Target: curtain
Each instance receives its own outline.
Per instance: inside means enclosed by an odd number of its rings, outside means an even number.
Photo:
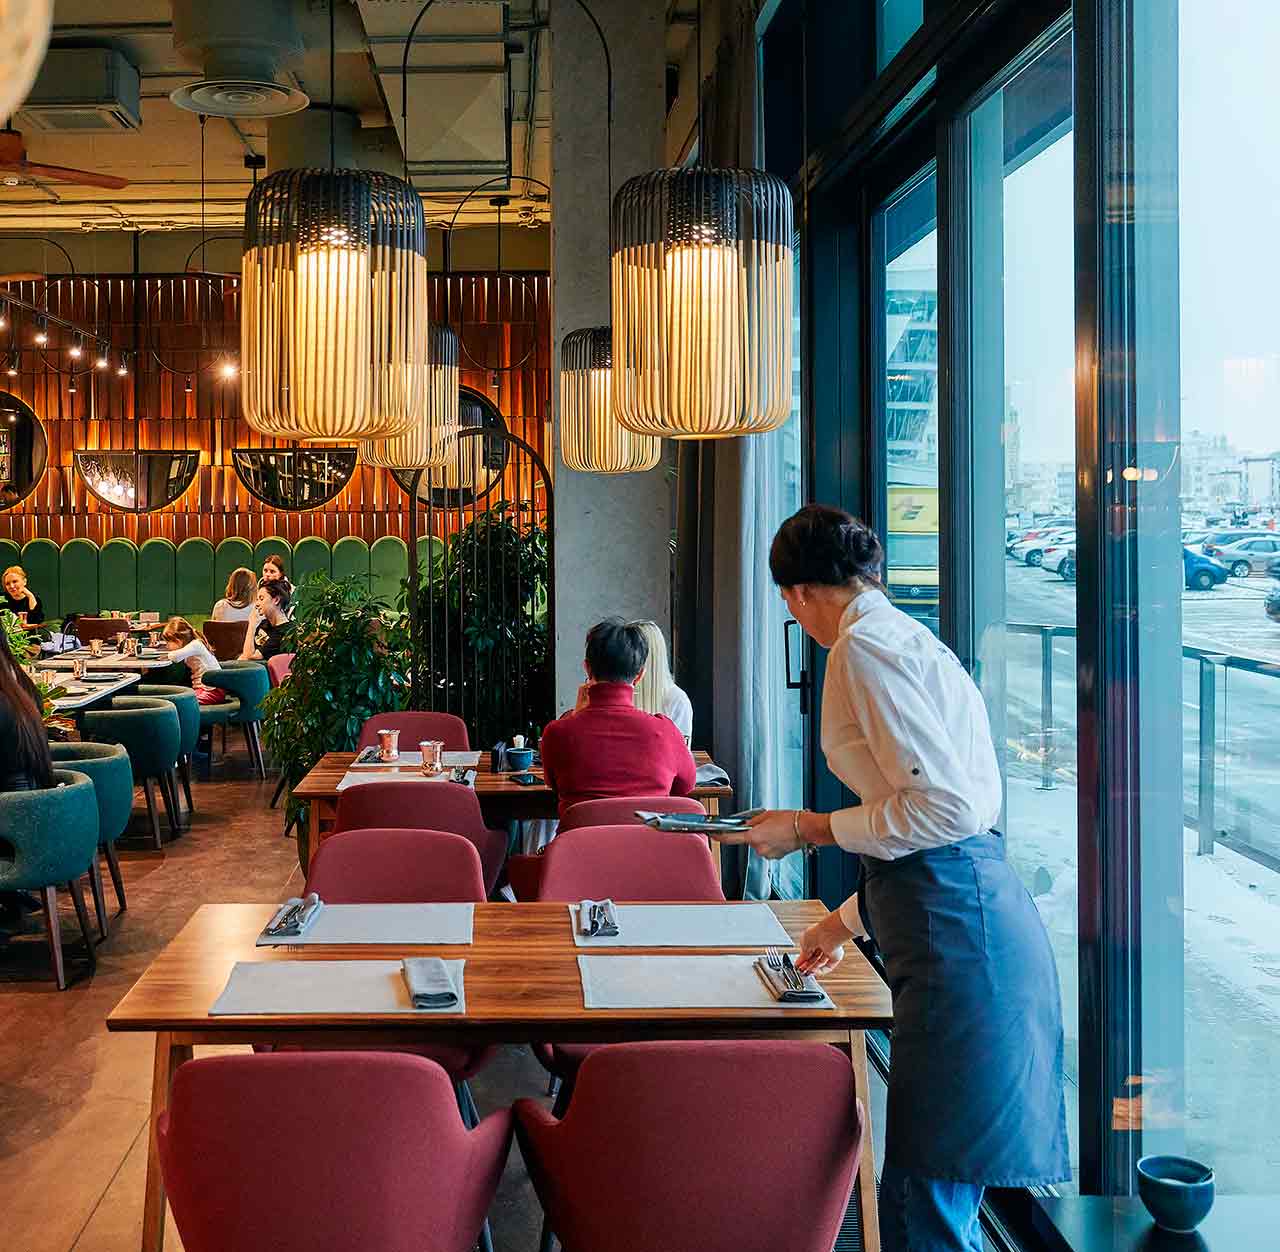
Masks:
[[[777,526],[801,505],[798,380],[790,422],[777,432],[728,440],[691,442],[680,445],[677,521],[678,573],[674,632],[679,678],[694,703],[696,728],[711,728],[712,755],[731,775],[738,807],[796,808],[803,803],[802,730],[797,695],[785,686],[783,628],[788,615],[768,572],[768,549]],[[703,138],[709,165],[758,167],[762,162],[757,129],[755,8],[753,0],[724,0],[715,75],[704,97]],[[803,855],[772,863],[725,848],[724,865],[726,893],[755,898],[804,896]]]

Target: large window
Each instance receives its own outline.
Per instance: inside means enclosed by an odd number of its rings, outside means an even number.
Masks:
[[[883,69],[894,57],[909,38],[920,26],[923,20],[924,0],[877,0],[877,30],[877,70]]]
[[[1003,824],[1010,858],[1036,902],[1054,947],[1063,994],[1069,1121],[1076,1158],[1075,1110],[1078,1071],[1076,694],[1073,188],[1071,117],[1071,44],[1069,35],[1056,40],[973,106],[962,127],[970,174],[970,352],[972,591],[975,675],[986,699],[1006,785]]]
[[[886,586],[898,606],[937,630],[939,621],[938,392],[938,321],[937,200],[935,175],[927,172],[892,197],[877,214],[873,226],[879,288],[877,303],[883,305],[883,346],[880,355],[878,419],[883,432],[886,496],[882,526],[886,544]]]

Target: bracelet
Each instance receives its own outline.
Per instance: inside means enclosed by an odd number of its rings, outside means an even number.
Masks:
[[[797,852],[801,850],[808,856],[816,856],[817,846],[811,842],[804,840],[799,830],[799,821],[801,814],[804,810],[793,810],[793,832],[795,836]]]

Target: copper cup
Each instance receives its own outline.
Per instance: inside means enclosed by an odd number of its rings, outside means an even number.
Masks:
[[[442,741],[429,740],[418,743],[421,754],[421,769],[424,774],[432,775],[441,773],[444,769],[443,760],[444,745]]]
[[[93,657],[101,657],[103,649],[103,642],[101,638],[94,638],[89,641],[89,648],[90,652]]]
[[[399,731],[395,729],[378,729],[377,733],[379,753],[379,759],[384,762],[393,762],[399,759],[398,740]]]
[[[85,662],[83,658],[73,658],[71,662],[73,678],[77,681],[83,679],[85,672]]]

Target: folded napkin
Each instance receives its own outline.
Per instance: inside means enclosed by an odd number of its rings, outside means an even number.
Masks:
[[[785,977],[783,970],[775,970],[768,965],[763,956],[754,961],[755,967],[776,1000],[786,1003],[817,1003],[826,1000],[825,993],[812,975],[804,975],[805,990],[800,990],[792,987]]]
[[[709,763],[696,767],[696,784],[700,786],[730,786],[730,778],[724,769],[713,763]]]
[[[300,897],[293,897],[283,903],[263,931],[263,936],[272,939],[283,939],[300,937],[313,922],[323,907],[323,902],[316,893],[312,892],[304,899]],[[287,925],[280,926],[287,915],[289,919]]]
[[[596,901],[583,899],[578,905],[578,924],[581,933],[592,937],[617,937],[619,933],[618,919],[615,905],[612,900]],[[593,924],[593,909],[595,911]]]
[[[407,958],[402,961],[402,973],[415,1009],[435,1009],[450,1008],[457,1005],[459,997],[448,968],[440,958],[429,957]]]

